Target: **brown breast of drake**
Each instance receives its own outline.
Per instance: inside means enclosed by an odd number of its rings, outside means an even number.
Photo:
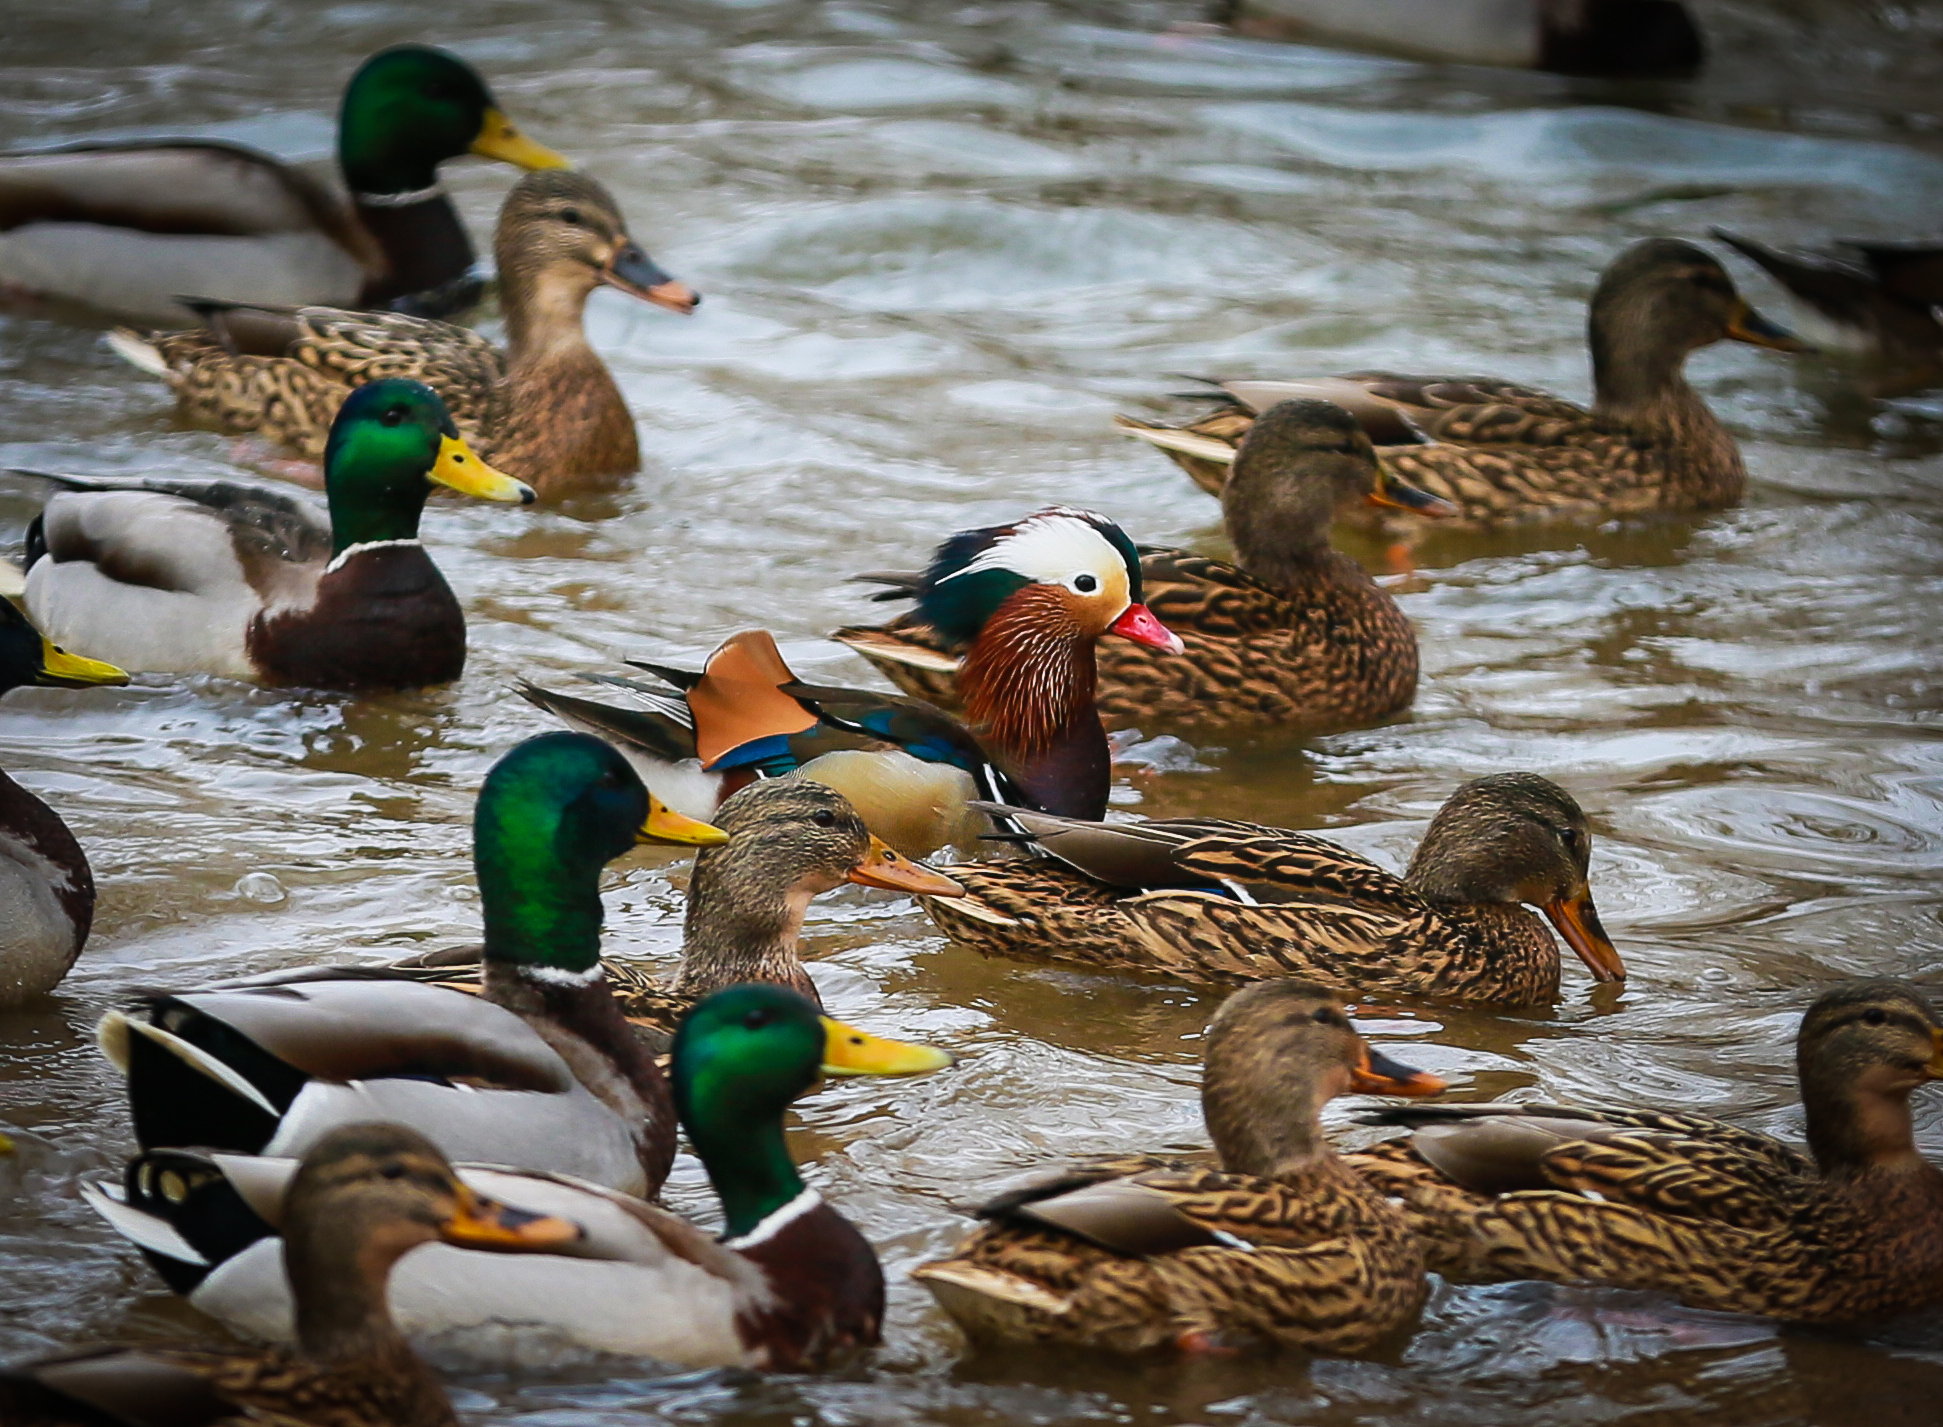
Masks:
[[[314,601],[302,608],[265,608],[254,618],[247,633],[247,654],[268,682],[346,690],[411,688],[450,682],[463,672],[466,648],[465,621],[457,599],[421,544],[414,540],[355,547],[333,561],[316,585]]]

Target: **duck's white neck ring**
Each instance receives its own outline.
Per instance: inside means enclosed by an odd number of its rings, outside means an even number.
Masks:
[[[413,537],[354,543],[347,547],[330,561],[325,568],[325,575],[333,573],[339,569],[354,556],[372,550],[395,547],[422,546],[422,542],[419,538]]]
[[[391,193],[370,193],[356,192],[351,196],[358,205],[371,207],[404,207],[426,202],[444,195],[442,184],[435,183],[422,189]]]
[[[604,975],[604,967],[598,962],[592,967],[579,971],[532,963],[522,964],[519,969],[519,974],[526,979],[543,983],[576,988],[591,985],[601,980]]]
[[[805,1187],[798,1195],[763,1219],[746,1234],[722,1241],[724,1247],[732,1250],[745,1251],[767,1242],[822,1203],[820,1196],[813,1188]]]

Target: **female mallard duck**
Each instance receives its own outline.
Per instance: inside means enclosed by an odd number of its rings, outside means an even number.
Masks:
[[[586,1238],[558,1256],[506,1262],[439,1248],[412,1255],[393,1275],[390,1303],[405,1332],[485,1368],[517,1367],[587,1351],[640,1356],[697,1368],[734,1365],[780,1372],[817,1369],[844,1351],[877,1342],[885,1290],[877,1257],[859,1232],[803,1182],[789,1153],[782,1122],[789,1105],[849,1050],[811,1003],[782,987],[758,983],[725,989],[702,1001],[683,1023],[674,1043],[670,1074],[682,1123],[724,1207],[726,1235],[718,1239],[671,1212],[585,1183],[506,1169],[466,1168],[461,1177],[478,1191],[585,1226]],[[274,1340],[292,1337],[292,1307],[274,1231],[290,1162],[182,1152],[148,1152],[131,1163],[124,1188],[84,1190],[91,1204],[143,1250],[173,1289],[233,1329]]]
[[[1124,428],[1162,448],[1205,489],[1220,492],[1237,446],[1259,410],[1289,397],[1332,400],[1357,415],[1398,477],[1456,506],[1455,528],[1485,528],[1538,519],[1592,519],[1717,509],[1740,501],[1746,473],[1734,439],[1682,377],[1685,358],[1694,350],[1728,339],[1793,353],[1805,345],[1749,308],[1715,258],[1684,240],[1652,239],[1632,245],[1606,270],[1590,303],[1589,328],[1595,399],[1590,411],[1540,391],[1493,378],[1357,373],[1331,378],[1221,384],[1230,406],[1177,430],[1120,418]],[[1371,514],[1358,522],[1382,528],[1384,517]]]
[[[941,931],[985,955],[1068,960],[1204,980],[1249,980],[1299,975],[1360,992],[1436,997],[1469,1003],[1520,1005],[1555,1001],[1561,988],[1557,943],[1523,903],[1537,904],[1599,982],[1624,980],[1624,966],[1600,923],[1587,880],[1591,837],[1585,814],[1566,792],[1537,774],[1490,774],[1460,786],[1436,815],[1401,879],[1331,842],[1299,832],[1206,818],[1107,825],[1004,809],[1049,857],[950,867],[947,872],[966,889],[962,900],[922,902]]]
[[[1713,235],[1752,260],[1792,294],[1841,329],[1850,341],[1894,368],[1874,386],[1878,395],[1894,394],[1935,384],[1943,375],[1943,259],[1943,246],[1935,242],[1847,242],[1826,253],[1781,252],[1717,228]]]
[[[1458,1280],[1546,1279],[1667,1292],[1696,1307],[1804,1322],[1844,1322],[1884,1317],[1943,1300],[1943,1172],[1920,1156],[1912,1136],[1909,1094],[1943,1075],[1943,1026],[1925,998],[1904,981],[1847,981],[1819,997],[1803,1019],[1796,1042],[1809,1157],[1772,1138],[1708,1117],[1678,1112],[1582,1109],[1534,1104],[1473,1105],[1391,1119],[1419,1127],[1411,1137],[1349,1157],[1358,1170],[1397,1202],[1424,1243],[1430,1267]]]
[[[913,1271],[970,1334],[983,1339],[1042,1341],[1141,1354],[1168,1344],[1199,1351],[1242,1339],[1333,1354],[1365,1353],[1412,1323],[1427,1293],[1422,1255],[1397,1209],[1344,1165],[1323,1137],[1319,1114],[1327,1100],[1350,1091],[1408,1095],[1438,1094],[1445,1083],[1376,1054],[1360,1039],[1333,993],[1303,981],[1278,981],[1252,987],[1225,1002],[1208,1030],[1201,1104],[1220,1167],[1142,1157],[1098,1163],[1007,1196],[978,1211],[987,1222],[946,1258]]]
[[[810,900],[847,882],[920,896],[949,897],[962,894],[956,882],[900,855],[869,832],[858,812],[840,792],[804,777],[759,780],[730,797],[712,817],[728,841],[699,849],[688,887],[681,967],[667,987],[637,964],[608,958],[606,976],[631,1023],[662,1049],[698,999],[730,985],[757,982],[785,985],[819,1006],[821,1000],[800,959],[798,941]],[[433,970],[465,963],[471,947],[411,959],[400,966]]]
[[[219,297],[248,302],[394,308],[437,315],[471,304],[481,291],[470,240],[437,175],[440,163],[470,153],[532,169],[565,167],[566,160],[515,130],[475,70],[453,55],[421,45],[399,45],[370,56],[343,92],[336,152],[350,202],[302,170],[244,144],[197,138],[94,141],[0,157],[0,289],[164,325],[195,319],[179,297]]]
[[[1092,513],[1057,506],[1010,525],[960,533],[943,544],[925,576],[911,578],[929,620],[967,648],[960,677],[973,732],[926,704],[871,692],[801,684],[783,662],[771,636],[756,630],[736,636],[714,652],[701,674],[643,664],[682,692],[676,696],[620,680],[647,701],[645,710],[618,708],[530,687],[527,696],[573,725],[614,740],[669,806],[708,817],[728,794],[754,778],[797,771],[842,790],[874,833],[907,855],[919,856],[976,833],[984,821],[966,813],[967,799],[980,795],[1080,817],[1102,817],[1110,785],[1110,749],[1095,705],[1094,647],[1109,632],[1176,654],[1182,645],[1141,602],[1140,568],[1132,546],[1118,526]]]
[[[570,1248],[584,1237],[579,1224],[495,1203],[458,1180],[444,1156],[421,1135],[401,1125],[344,1125],[318,1141],[289,1178],[280,1213],[283,1231],[279,1275],[287,1262],[286,1294],[295,1299],[295,1355],[273,1349],[146,1347],[87,1352],[0,1368],[0,1418],[15,1427],[219,1427],[248,1422],[293,1427],[458,1427],[459,1421],[439,1380],[411,1349],[394,1322],[386,1291],[408,1256],[423,1245],[444,1244],[502,1254],[530,1254]]]
[[[110,339],[126,358],[171,383],[183,415],[231,432],[257,432],[317,460],[337,412],[350,391],[379,377],[413,377],[439,392],[460,431],[489,461],[552,497],[596,479],[631,476],[641,464],[634,424],[616,382],[584,334],[584,304],[601,284],[684,313],[696,306],[697,295],[662,272],[629,237],[618,205],[603,186],[581,173],[550,171],[527,175],[512,189],[502,209],[494,245],[509,342],[505,353],[469,328],[417,317],[361,313],[325,307],[266,307],[229,302],[199,304],[207,328],[141,337],[123,330]]]
[[[1280,403],[1256,422],[1237,453],[1234,476],[1221,491],[1226,529],[1240,566],[1173,549],[1142,547],[1140,569],[1147,604],[1186,647],[1176,657],[1157,657],[1152,646],[1105,641],[1097,648],[1098,708],[1110,725],[1261,727],[1316,733],[1367,726],[1410,706],[1418,676],[1417,636],[1393,600],[1352,560],[1329,546],[1329,528],[1339,508],[1361,502],[1438,514],[1452,507],[1396,481],[1382,465],[1353,417],[1332,403],[1305,400]],[[918,614],[884,628],[847,630],[838,635],[905,689],[949,708],[959,703],[950,678],[881,653],[887,645],[930,650],[942,664],[952,660],[950,644]]]
[[[417,537],[426,497],[435,483],[488,501],[523,502],[534,498],[531,488],[490,468],[470,451],[435,392],[416,382],[386,379],[358,389],[338,412],[325,458],[328,515],[277,491],[222,482],[51,478],[70,488],[54,495],[29,530],[26,604],[34,619],[58,641],[106,654],[137,670],[211,673],[275,684],[344,689],[419,687],[458,679],[466,654],[465,620],[457,600]]]
[[[80,844],[52,809],[0,771],[0,1009],[51,991],[70,969],[86,942],[96,897],[91,870]],[[128,674],[115,666],[71,655],[43,637],[12,604],[0,598],[0,698],[15,688],[29,686],[72,688],[128,683]]]

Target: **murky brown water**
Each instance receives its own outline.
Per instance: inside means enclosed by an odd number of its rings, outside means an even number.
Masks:
[[[1625,88],[1160,32],[1186,5],[489,2],[445,9],[434,32],[381,5],[15,3],[0,14],[0,144],[188,120],[300,152],[324,148],[340,79],[379,44],[432,38],[472,57],[529,128],[612,184],[651,250],[708,298],[691,322],[598,293],[589,320],[638,414],[651,465],[630,491],[586,508],[525,513],[441,503],[425,533],[472,615],[472,667],[455,689],[362,702],[163,677],[81,696],[22,691],[0,711],[0,761],[60,808],[91,853],[103,891],[93,945],[47,1008],[0,1020],[0,1119],[44,1136],[0,1168],[0,1357],[195,1323],[71,1194],[130,1143],[116,1080],[91,1049],[89,1026],[126,988],[333,958],[381,958],[474,932],[467,822],[473,792],[496,753],[547,723],[506,689],[517,674],[565,675],[635,653],[694,658],[735,627],[769,624],[806,675],[868,677],[821,634],[869,612],[846,573],[912,563],[944,532],[1065,498],[1113,512],[1137,538],[1218,546],[1218,511],[1157,455],[1110,434],[1113,408],[1159,409],[1172,373],[1263,374],[1372,365],[1492,370],[1583,396],[1582,304],[1598,265],[1632,237],[1725,225],[1772,237],[1943,229],[1936,6],[1725,5],[1706,12],[1734,41],[1706,83]],[[1423,632],[1425,687],[1410,721],[1301,748],[1206,745],[1126,784],[1123,803],[1319,827],[1400,866],[1432,808],[1464,776],[1527,767],[1564,781],[1595,816],[1598,899],[1634,973],[1624,995],[1593,997],[1576,967],[1553,1015],[1453,1015],[1412,1029],[1401,1052],[1480,1096],[1516,1088],[1704,1107],[1793,1134],[1792,1022],[1820,982],[1860,971],[1911,976],[1942,993],[1943,745],[1936,738],[1943,561],[1943,401],[1865,405],[1821,364],[1725,348],[1698,356],[1692,376],[1745,441],[1753,482],[1746,509],[1700,522],[1433,546],[1403,603]],[[966,1052],[961,1069],[914,1085],[844,1084],[805,1103],[798,1143],[816,1180],[879,1244],[894,1286],[887,1344],[869,1365],[825,1379],[583,1374],[571,1382],[464,1379],[461,1404],[481,1422],[992,1423],[1909,1423],[1933,1421],[1943,1394],[1943,1315],[1860,1336],[1788,1334],[1635,1296],[1524,1287],[1437,1292],[1419,1335],[1394,1361],[1134,1366],[1023,1354],[973,1358],[902,1270],[954,1241],[961,1206],[1048,1156],[1203,1143],[1192,1086],[1208,991],[985,962],[947,947],[905,903],[851,891],[818,904],[809,929],[818,980],[838,1014]],[[172,428],[163,394],[81,331],[15,318],[0,323],[0,463],[234,474],[225,440]],[[665,961],[679,944],[678,873],[645,856],[613,878],[611,945]],[[476,232],[487,233],[506,174],[474,166],[455,181]],[[0,477],[0,543],[18,540],[41,492]],[[673,1201],[712,1214],[697,1168],[684,1160]],[[1924,1142],[1943,1152],[1943,1099],[1919,1105]]]

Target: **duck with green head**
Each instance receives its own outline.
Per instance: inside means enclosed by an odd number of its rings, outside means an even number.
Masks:
[[[72,966],[87,939],[96,900],[92,872],[81,846],[56,813],[45,803],[0,771],[0,1009],[52,990]],[[128,683],[127,673],[112,665],[73,655],[43,637],[12,604],[0,598],[0,698],[19,687],[77,688]]]
[[[49,150],[0,156],[0,288],[158,325],[194,320],[181,295],[248,302],[373,307],[436,315],[473,303],[481,289],[471,242],[438,178],[439,165],[468,153],[532,169],[566,167],[566,160],[517,131],[477,72],[454,55],[421,44],[391,46],[367,59],[346,86],[339,114],[337,156],[348,198],[270,154],[233,142],[197,138],[87,141]]]
[[[390,379],[363,386],[344,403],[333,426],[325,458],[328,513],[274,490],[215,481],[50,477],[63,486],[29,530],[26,600],[29,611],[50,636],[141,670],[211,673],[275,684],[341,689],[406,688],[450,682],[464,669],[466,638],[461,607],[418,538],[420,515],[434,485],[495,502],[530,502],[531,488],[487,466],[468,448],[436,393],[416,382]]]
[[[787,1107],[824,1073],[895,1074],[937,1068],[949,1057],[866,1037],[820,1015],[813,1004],[786,988],[760,982],[727,987],[697,1004],[676,1037],[670,1069],[674,1105],[722,1203],[726,1225],[719,1239],[669,1211],[592,1185],[504,1169],[463,1168],[462,1179],[482,1195],[584,1226],[585,1239],[569,1251],[520,1263],[435,1247],[416,1252],[393,1273],[389,1299],[401,1329],[488,1370],[599,1352],[644,1357],[695,1368],[734,1366],[777,1371],[808,1371],[878,1339],[884,1306],[882,1270],[867,1240],[801,1178],[784,1134]],[[91,1186],[85,1196],[190,1302],[242,1333],[287,1342],[294,1334],[291,1295],[274,1229],[293,1169],[292,1161],[152,1150],[132,1161],[123,1186]]]

